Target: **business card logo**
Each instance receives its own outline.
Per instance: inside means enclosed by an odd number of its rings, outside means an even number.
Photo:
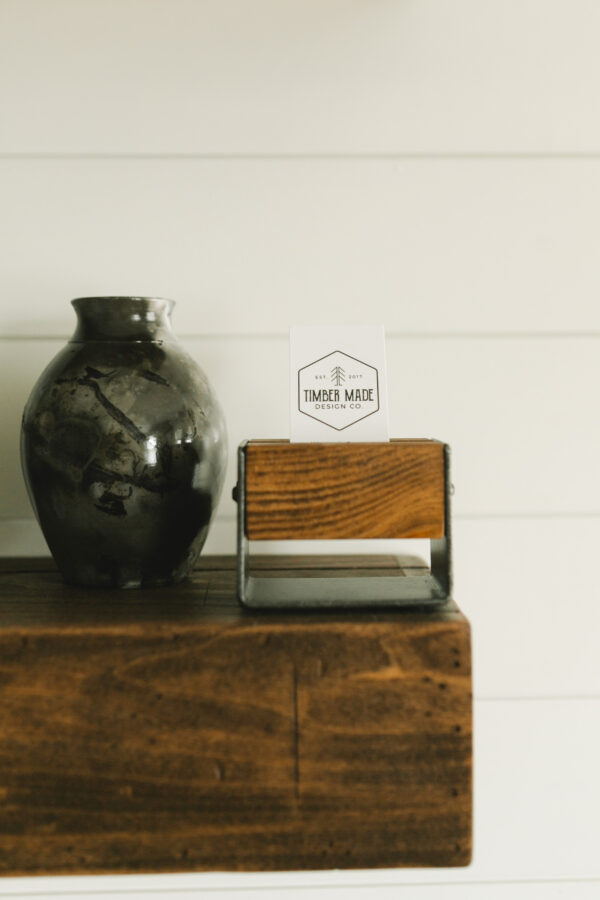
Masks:
[[[379,382],[378,371],[375,367],[341,351],[337,350],[298,370],[298,408],[300,412],[336,430],[341,431],[377,412],[379,408]]]

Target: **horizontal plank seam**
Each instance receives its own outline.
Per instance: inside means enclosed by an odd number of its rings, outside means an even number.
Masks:
[[[590,694],[588,695],[535,695],[513,696],[474,696],[474,702],[479,703],[503,703],[526,702],[534,703],[541,702],[564,702],[568,703],[575,702],[600,702],[600,694]]]
[[[488,696],[475,694],[472,701],[476,704],[503,703],[566,703],[585,702],[596,703],[600,702],[600,694],[578,695],[530,695]]]
[[[585,512],[568,512],[557,511],[544,513],[543,512],[497,513],[458,513],[453,516],[453,520],[465,520],[463,521],[495,519],[499,520],[508,519],[566,519],[570,518],[575,519],[592,519],[600,517],[600,513],[595,511]]]
[[[459,161],[463,160],[500,161],[555,161],[600,160],[600,151],[505,151],[471,152],[398,151],[386,152],[369,151],[361,152],[334,151],[328,152],[203,152],[115,152],[111,151],[99,152],[66,151],[30,152],[26,151],[0,152],[0,160],[20,161],[53,160],[141,160],[249,161],[335,161],[394,161],[398,160],[421,161]]]
[[[386,331],[387,340],[445,340],[449,341],[460,340],[573,340],[599,340],[600,330],[580,331],[556,331],[523,331],[449,332],[404,332]],[[289,335],[279,332],[268,333],[264,332],[251,333],[221,332],[187,333],[178,331],[178,337],[183,343],[187,340],[225,341],[242,340],[250,341],[259,340],[289,341]],[[37,334],[8,333],[0,335],[0,341],[15,342],[66,342],[71,338],[72,334],[41,335]]]
[[[576,512],[555,511],[553,512],[514,512],[500,513],[457,513],[453,515],[453,521],[502,520],[523,520],[572,519],[576,520],[585,519],[595,519],[600,518],[600,511]],[[0,523],[16,522],[27,523],[35,523],[33,516],[20,516],[0,515]],[[213,524],[235,523],[237,519],[235,514],[217,514]]]

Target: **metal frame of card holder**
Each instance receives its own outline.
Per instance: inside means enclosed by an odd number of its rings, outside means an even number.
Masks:
[[[246,529],[246,451],[250,441],[244,441],[238,448],[238,481],[233,493],[237,506],[237,597],[243,605],[253,608],[309,608],[354,607],[439,607],[450,599],[452,587],[452,551],[450,498],[452,491],[450,476],[450,447],[443,444],[444,462],[444,533],[442,537],[430,539],[430,567],[423,575],[364,575],[335,577],[261,576],[250,573],[249,541]]]

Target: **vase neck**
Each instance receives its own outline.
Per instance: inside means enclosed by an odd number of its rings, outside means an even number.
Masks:
[[[156,341],[173,340],[170,317],[174,302],[170,300],[140,297],[87,297],[73,300],[72,304],[77,314],[77,327],[71,340],[75,342],[90,341]]]

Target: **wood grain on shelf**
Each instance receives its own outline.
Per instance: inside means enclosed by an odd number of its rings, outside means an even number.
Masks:
[[[212,558],[185,584],[171,589],[113,592],[67,588],[49,565],[0,575],[0,630],[2,734],[0,754],[0,874],[9,875],[222,870],[313,869],[464,865],[469,861],[471,841],[471,697],[469,625],[453,603],[438,611],[329,611],[323,614],[249,613],[235,602],[235,560]]]

